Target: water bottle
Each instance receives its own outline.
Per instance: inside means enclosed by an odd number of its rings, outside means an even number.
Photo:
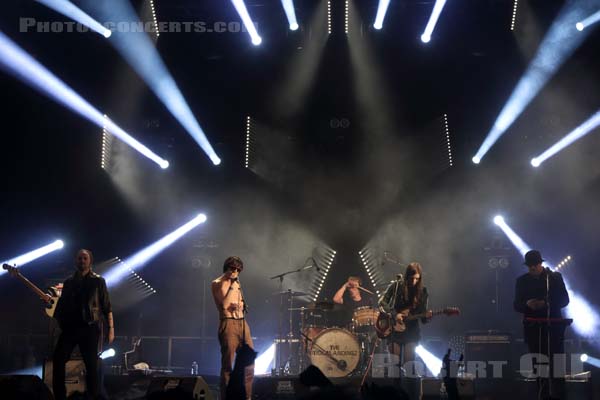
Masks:
[[[196,361],[193,361],[191,368],[191,375],[194,376],[198,375],[198,365]]]

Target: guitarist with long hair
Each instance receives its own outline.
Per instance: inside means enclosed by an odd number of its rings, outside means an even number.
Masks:
[[[392,282],[379,302],[379,306],[387,313],[392,314],[394,327],[389,338],[389,351],[399,357],[400,366],[415,360],[415,350],[421,337],[419,319],[406,318],[416,314],[423,314],[424,318],[420,318],[421,323],[427,323],[432,315],[432,311],[427,309],[428,301],[428,292],[423,283],[421,265],[417,262],[412,262],[407,266],[404,279],[399,275],[397,280]]]

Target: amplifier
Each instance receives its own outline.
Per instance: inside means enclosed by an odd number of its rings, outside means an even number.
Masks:
[[[468,332],[465,336],[465,357],[467,372],[473,374],[479,378],[496,378],[512,376],[513,372],[512,363],[512,337],[510,333],[492,331],[476,332]],[[492,361],[502,362],[503,364],[496,363],[495,369]],[[501,370],[498,369],[501,365]]]

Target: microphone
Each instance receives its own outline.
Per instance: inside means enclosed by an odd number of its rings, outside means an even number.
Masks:
[[[307,259],[307,262],[310,261],[312,262],[308,264],[305,262],[305,266],[300,269],[305,270],[313,268],[313,267],[317,269],[317,271],[320,271],[320,268],[314,258],[311,257]]]
[[[310,258],[313,264],[317,270],[319,273],[321,269],[320,268],[318,265],[318,264],[314,258],[312,257]]]

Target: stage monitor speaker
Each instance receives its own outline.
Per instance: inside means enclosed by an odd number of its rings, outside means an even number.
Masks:
[[[3,400],[53,400],[53,396],[48,388],[38,376],[34,375],[0,375],[0,398]]]
[[[154,377],[150,383],[146,396],[147,400],[160,400],[164,399],[175,400],[214,400],[208,385],[204,379],[199,377]]]
[[[86,384],[85,380],[86,374],[85,365],[82,359],[74,359],[67,362],[65,370],[65,381],[67,397],[76,393],[85,393],[86,389]],[[53,376],[53,364],[51,360],[47,360],[44,365],[43,374],[43,380],[47,387],[52,390],[53,382],[52,384]]]
[[[297,399],[309,394],[310,389],[301,383],[298,377],[289,376],[291,377],[259,377],[255,378],[253,388],[253,398],[259,400],[264,400]]]

